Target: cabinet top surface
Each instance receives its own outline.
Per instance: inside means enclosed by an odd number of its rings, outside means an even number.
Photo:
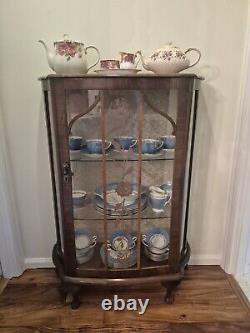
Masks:
[[[129,75],[109,75],[89,74],[76,74],[72,75],[68,74],[51,74],[39,77],[39,80],[55,79],[60,78],[66,79],[69,78],[73,79],[76,78],[80,78],[84,79],[91,78],[103,78],[108,79],[113,78],[111,79],[118,78],[128,78],[132,79],[137,78],[145,78],[149,79],[166,78],[170,78],[168,79],[174,78],[178,78],[182,79],[189,78],[201,80],[204,80],[204,78],[195,74],[189,73],[173,74],[161,75],[151,74],[141,73],[143,74]]]

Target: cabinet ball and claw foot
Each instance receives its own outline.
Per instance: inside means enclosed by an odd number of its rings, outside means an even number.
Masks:
[[[83,75],[50,75],[41,78],[44,99],[49,149],[57,241],[52,254],[57,274],[61,282],[61,292],[73,310],[80,306],[80,289],[85,285],[92,289],[97,285],[109,287],[139,285],[143,283],[161,283],[166,289],[165,303],[174,302],[174,290],[185,275],[190,255],[190,247],[187,240],[188,217],[192,171],[192,160],[194,147],[197,104],[201,79],[193,74],[151,75],[143,74],[124,76],[87,74]]]

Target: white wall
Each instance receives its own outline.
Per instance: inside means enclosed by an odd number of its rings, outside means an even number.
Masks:
[[[0,97],[7,134],[8,147],[10,151],[11,166],[26,259],[50,257],[52,245],[55,239],[52,207],[47,145],[40,84],[37,80],[39,76],[50,72],[46,63],[44,51],[36,41],[43,37],[48,43],[61,38],[63,33],[68,33],[74,38],[97,46],[101,51],[103,58],[116,56],[118,51],[143,49],[147,54],[171,39],[183,48],[196,47],[202,51],[202,59],[195,71],[206,76],[206,81],[202,84],[197,133],[197,148],[195,158],[195,178],[193,184],[193,202],[191,211],[190,240],[194,255],[194,260],[202,259],[202,263],[219,263],[221,255],[231,168],[233,156],[232,151],[238,114],[238,101],[240,76],[248,0],[242,0],[177,0],[173,1],[159,0],[135,0],[131,1],[111,0],[72,1],[58,0],[11,0],[5,1],[1,0],[0,5]]]

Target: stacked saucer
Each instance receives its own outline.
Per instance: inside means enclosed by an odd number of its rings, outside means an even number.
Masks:
[[[118,230],[111,235],[111,240],[107,242],[107,263],[108,267],[118,269],[123,269],[131,267],[135,265],[137,260],[136,251],[136,242],[137,238],[126,232],[121,230]],[[103,244],[100,251],[101,257],[104,264],[105,264],[105,244]]]
[[[78,264],[82,264],[87,262],[93,258],[94,252],[96,244],[97,237],[89,232],[88,231],[84,231],[80,230],[82,231],[76,231],[75,241],[76,251],[76,257]]]
[[[164,261],[168,259],[169,251],[169,236],[168,231],[162,228],[158,228],[154,227],[154,228],[147,230],[147,232],[146,233],[142,235],[142,242],[144,246],[144,253],[146,257],[153,261],[158,262]]]

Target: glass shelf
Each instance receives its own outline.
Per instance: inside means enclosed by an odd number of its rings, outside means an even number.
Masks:
[[[175,150],[174,149],[170,149],[168,150],[164,150],[158,153],[150,155],[151,154],[142,154],[142,161],[159,161],[174,160],[174,154]],[[85,153],[80,152],[80,158],[78,153],[75,151],[70,151],[70,161],[73,162],[102,162],[103,158],[102,154],[98,155],[93,155]],[[107,162],[114,161],[121,161],[123,162],[124,160],[131,161],[138,161],[138,153],[131,156],[130,154],[129,159],[127,153],[118,152],[114,151],[112,151],[106,154],[106,160]]]

